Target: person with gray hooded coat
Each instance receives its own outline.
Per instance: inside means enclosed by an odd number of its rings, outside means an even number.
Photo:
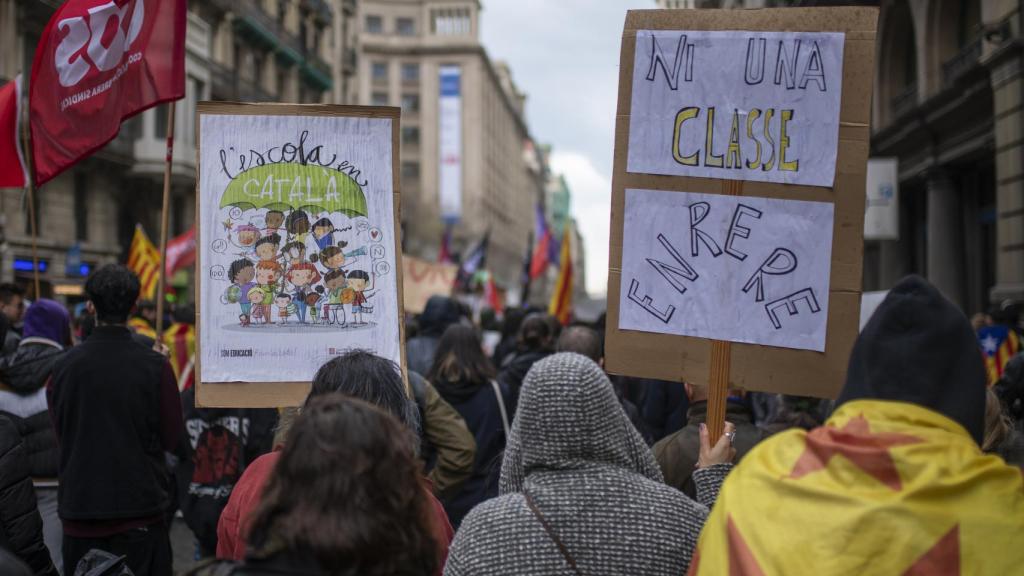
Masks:
[[[579,575],[634,574],[676,576],[686,573],[702,527],[735,455],[729,441],[734,428],[726,423],[726,433],[712,449],[706,429],[702,431],[701,457],[694,475],[698,502],[666,485],[654,457],[619,405],[609,380],[597,364],[578,353],[560,353],[537,362],[526,377],[501,469],[500,496],[480,504],[466,516],[450,548],[444,576],[479,574],[530,576],[535,575]]]

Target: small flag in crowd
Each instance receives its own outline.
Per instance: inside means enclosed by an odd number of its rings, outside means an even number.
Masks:
[[[452,233],[452,224],[446,224],[444,231],[442,234],[441,244],[438,259],[438,263],[451,263],[453,260],[450,245]]]
[[[486,265],[486,257],[489,244],[490,230],[488,229],[475,247],[473,247],[462,262],[456,282],[456,285],[467,290],[475,274],[479,271],[484,269]]]
[[[33,59],[29,102],[34,178],[37,184],[43,184],[114,138],[123,120],[157,104],[182,98],[184,94],[184,54],[187,7],[185,0],[108,2],[103,4],[87,0],[69,0],[58,7],[42,34]]]
[[[569,324],[572,312],[573,270],[570,239],[571,227],[567,224],[564,229],[563,238],[561,243],[560,266],[558,277],[550,303],[548,313],[558,319],[564,325]]]
[[[25,187],[28,181],[28,177],[20,142],[21,94],[21,78],[19,74],[14,80],[0,87],[0,187]]]
[[[554,232],[547,223],[542,206],[538,203],[536,207],[534,236],[536,240],[530,266],[530,279],[536,278],[544,274],[550,264],[558,267],[560,249],[558,239],[554,237]]]
[[[154,299],[157,284],[160,265],[160,257],[159,252],[145,233],[141,225],[137,225],[129,251],[127,267],[138,275],[141,285],[140,298],[150,300]]]
[[[167,259],[165,267],[165,273],[168,278],[181,269],[194,264],[196,257],[196,235],[195,226],[194,226],[186,232],[174,238],[167,243]]]
[[[1019,339],[1012,329],[1004,325],[983,326],[978,331],[978,340],[984,356],[989,385],[994,384],[1001,377],[1008,362],[1020,349]]]

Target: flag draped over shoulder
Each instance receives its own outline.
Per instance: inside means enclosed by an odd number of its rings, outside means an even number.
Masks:
[[[549,314],[556,317],[564,326],[570,322],[572,311],[573,275],[573,265],[570,248],[571,248],[570,239],[571,230],[570,226],[566,224],[561,245],[560,263],[558,278],[549,305]]]
[[[1010,327],[1003,325],[996,325],[992,326],[985,326],[978,330],[978,341],[984,356],[989,385],[994,384],[1002,375],[1006,365],[1020,350],[1020,342],[1015,332]]]
[[[808,432],[793,429],[768,439],[745,456],[727,478],[702,533],[689,574],[694,575],[746,575],[827,574],[837,576],[871,574],[915,575],[1006,574],[1017,572],[1024,561],[1019,535],[1024,533],[1024,479],[1020,470],[1006,465],[1001,458],[984,454],[963,426],[931,410],[908,403],[858,399],[842,405],[824,426]]]
[[[29,101],[35,183],[41,185],[114,138],[119,131],[121,121],[159,103],[182,98],[184,94],[184,60],[187,7],[185,0],[98,2],[94,0],[68,0],[58,8],[42,33],[33,59]]]
[[[154,299],[160,266],[160,257],[159,252],[150,240],[140,225],[137,225],[128,254],[127,267],[139,277],[140,283],[140,298],[150,300]]]
[[[0,87],[0,188],[7,187],[25,187],[28,181],[20,140],[21,136],[20,126],[21,108],[21,75],[14,80]]]

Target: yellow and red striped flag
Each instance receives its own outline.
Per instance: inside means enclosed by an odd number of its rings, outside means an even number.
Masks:
[[[573,266],[571,254],[571,224],[565,223],[559,261],[560,265],[557,281],[549,305],[549,314],[556,317],[564,326],[570,322],[572,309],[573,275]]]
[[[690,576],[724,575],[753,576],[820,574],[855,576],[866,574],[918,575],[1017,574],[1024,562],[1020,539],[1024,529],[1024,480],[1021,469],[1010,466],[997,456],[984,454],[968,432],[958,423],[938,413],[908,402],[859,400],[842,404],[824,426],[808,432],[794,429],[772,437],[751,450],[727,477],[703,530],[689,572]]]
[[[154,300],[160,266],[160,257],[159,252],[145,233],[141,225],[137,225],[130,248],[126,266],[138,275],[141,287],[140,298],[148,300]]]
[[[179,390],[183,391],[191,387],[194,381],[195,343],[195,330],[193,326],[187,323],[175,322],[163,334],[164,344],[169,348],[169,359],[177,379]]]

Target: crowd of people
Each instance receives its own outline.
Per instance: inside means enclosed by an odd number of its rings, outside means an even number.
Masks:
[[[1014,542],[1024,525],[1024,477],[1020,452],[1024,406],[1024,355],[1014,356],[991,386],[975,330],[961,311],[924,280],[911,276],[894,287],[859,336],[850,357],[846,384],[837,401],[730,390],[724,434],[713,444],[706,422],[708,392],[699,386],[609,375],[604,370],[603,323],[562,325],[541,310],[517,309],[481,323],[456,299],[436,295],[407,327],[407,379],[397,364],[366,351],[352,350],[327,362],[317,371],[304,404],[296,409],[197,409],[188,364],[175,359],[186,341],[156,342],[145,333],[138,278],[121,266],[107,266],[93,273],[85,287],[92,319],[76,331],[64,306],[43,298],[24,308],[16,289],[0,288],[0,550],[0,573],[37,575],[102,573],[173,574],[168,525],[179,510],[195,538],[196,576],[294,574],[314,575],[613,574],[1012,574],[1024,567],[1024,554]],[[183,308],[172,336],[188,333],[188,307]]]

